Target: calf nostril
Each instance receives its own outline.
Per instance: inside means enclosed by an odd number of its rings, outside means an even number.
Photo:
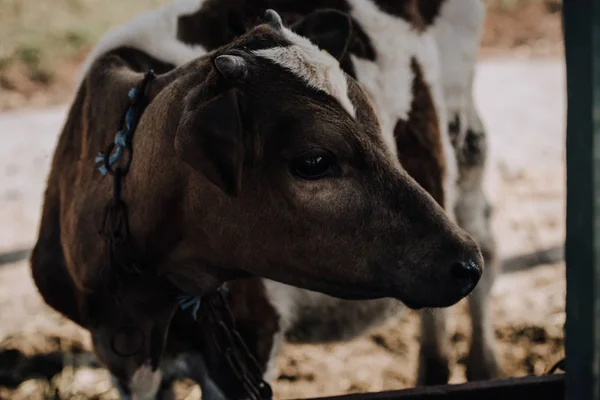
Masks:
[[[461,289],[465,295],[469,293],[474,289],[480,278],[482,273],[481,269],[477,266],[475,262],[470,260],[465,262],[459,262],[452,265],[451,272],[452,276],[455,280],[461,287]]]

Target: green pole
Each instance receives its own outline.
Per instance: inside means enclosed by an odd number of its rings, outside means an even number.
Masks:
[[[600,0],[563,0],[563,21],[567,67],[567,97],[568,101],[567,124],[567,204],[566,263],[567,267],[566,338],[566,400],[599,400],[600,326],[600,46]]]

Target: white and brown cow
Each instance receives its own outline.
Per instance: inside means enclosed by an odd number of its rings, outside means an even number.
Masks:
[[[484,11],[483,0],[322,0],[177,0],[161,8],[148,12],[108,33],[98,44],[84,65],[82,77],[89,73],[91,65],[107,53],[135,48],[137,57],[147,58],[146,64],[159,65],[166,69],[182,65],[230,42],[242,34],[260,18],[266,8],[273,8],[281,14],[286,24],[296,23],[296,30],[322,48],[340,50],[339,61],[343,70],[358,81],[374,105],[388,151],[398,159],[406,171],[480,244],[488,267],[479,285],[469,299],[474,337],[467,363],[467,374],[470,379],[482,379],[496,376],[498,372],[488,314],[488,297],[494,277],[495,249],[489,226],[489,208],[481,189],[486,150],[485,135],[472,100],[472,86],[475,62]],[[230,286],[233,307],[251,301],[254,307],[237,307],[238,322],[264,366],[277,354],[278,344],[284,337],[291,341],[313,343],[351,338],[399,311],[399,301],[391,299],[348,301],[307,289],[307,285],[289,285],[266,279],[233,282]],[[423,311],[419,369],[419,383],[442,383],[448,379],[447,349],[444,313]],[[296,56],[280,48],[264,48],[261,56],[291,72],[312,86],[335,96],[342,90],[334,73],[315,80],[306,79],[312,71],[297,67]],[[346,49],[335,48],[336,26],[327,26],[329,20],[318,16],[322,9],[336,9],[350,16],[353,28]],[[188,364],[203,363],[190,355],[193,345],[178,353]],[[125,380],[120,383],[127,391],[136,388],[134,382]],[[340,103],[346,110],[354,109],[342,95]],[[178,329],[172,329],[173,343],[186,341],[176,339]],[[322,287],[310,285],[312,289],[332,293]],[[206,385],[206,378],[197,377],[198,381]]]

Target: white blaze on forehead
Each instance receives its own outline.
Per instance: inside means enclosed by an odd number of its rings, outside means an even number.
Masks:
[[[335,98],[352,117],[356,117],[356,111],[348,95],[348,86],[345,75],[341,69],[338,61],[329,54],[321,50],[307,39],[296,34],[287,28],[283,28],[283,34],[293,45],[286,47],[276,47],[253,51],[257,55],[266,58],[288,70],[303,80],[308,86],[326,93]]]

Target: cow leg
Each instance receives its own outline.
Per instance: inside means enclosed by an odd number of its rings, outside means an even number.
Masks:
[[[491,214],[491,207],[482,189],[485,163],[487,150],[486,135],[476,110],[471,101],[468,124],[463,147],[459,149],[457,153],[459,166],[459,191],[457,204],[455,210],[458,224],[474,238],[480,246],[485,263],[484,273],[479,283],[468,299],[472,325],[472,341],[466,364],[467,368],[467,379],[472,380],[481,380],[494,378],[500,375],[500,371],[497,360],[494,334],[490,316],[490,296],[494,281],[498,271],[497,249],[490,222]]]
[[[490,314],[490,300],[491,292],[498,270],[498,265],[495,242],[490,227],[490,207],[481,189],[466,193],[460,193],[456,209],[456,214],[459,225],[473,236],[480,246],[486,264],[483,275],[478,285],[468,298],[468,303],[472,327],[472,341],[466,361],[467,377],[468,381],[490,379],[500,376],[501,372],[497,358],[496,344]],[[427,310],[421,312],[421,333],[418,378],[418,384],[427,385],[446,383],[449,375],[448,370],[448,348],[446,326],[446,310],[431,311]]]
[[[472,323],[472,340],[470,350],[466,362],[466,373],[468,381],[481,380],[485,380],[495,378],[501,375],[499,364],[497,359],[496,342],[490,316],[490,294],[496,273],[493,266],[486,260],[488,264],[481,281],[477,287],[469,298],[469,307]]]
[[[186,358],[186,364],[189,375],[188,377],[200,385],[202,393],[202,399],[213,400],[226,400],[227,398],[217,384],[209,375],[207,367],[203,356],[198,353],[189,353]]]
[[[468,224],[463,224],[463,228],[469,232],[480,245],[486,264],[483,275],[478,285],[468,299],[469,308],[472,324],[472,341],[466,363],[468,380],[481,380],[494,378],[500,376],[500,371],[497,360],[495,345],[495,339],[490,314],[490,298],[493,285],[497,272],[497,263],[496,250],[493,238],[489,230],[480,232],[483,236],[479,236],[472,230],[468,229]],[[484,194],[476,194],[477,202],[485,203]],[[459,204],[465,205],[471,196],[465,196]],[[479,214],[471,217],[482,218]]]
[[[174,381],[171,379],[163,379],[160,383],[160,385],[156,393],[145,393],[138,391],[132,391],[129,386],[124,384],[117,378],[111,374],[112,382],[118,392],[120,400],[177,400],[173,388]]]
[[[485,263],[483,276],[475,289],[468,298],[472,327],[472,342],[466,362],[468,380],[481,380],[495,378],[501,374],[497,359],[494,334],[490,314],[490,295],[498,270],[496,243],[491,228],[491,207],[482,189],[487,146],[485,133],[474,108],[466,115],[472,115],[465,136],[464,144],[457,152],[459,168],[459,188],[455,210],[458,225],[471,235],[480,246]],[[448,377],[448,356],[445,311],[437,310],[436,312],[426,311],[421,312],[421,344],[418,377],[418,384],[434,384],[445,383]]]
[[[417,382],[418,385],[430,385],[447,384],[449,377],[449,354],[446,324],[447,311],[442,308],[437,310],[424,310],[420,312],[421,326],[420,347]]]
[[[469,298],[469,307],[472,321],[473,333],[472,343],[467,360],[467,376],[469,380],[475,380],[492,378],[499,375],[499,371],[494,343],[494,338],[489,313],[489,298],[496,273],[496,248],[490,225],[490,207],[482,189],[484,172],[487,155],[487,142],[486,133],[475,108],[473,97],[473,83],[478,50],[485,16],[485,5],[483,1],[446,0],[442,6],[438,19],[434,22],[433,31],[438,47],[442,68],[441,75],[451,140],[455,148],[458,165],[458,189],[456,195],[455,213],[458,224],[478,242],[483,254],[486,268],[479,284]]]
[[[156,400],[177,400],[176,395],[176,394],[173,387],[174,381],[172,380],[163,380],[160,387],[156,397]]]

